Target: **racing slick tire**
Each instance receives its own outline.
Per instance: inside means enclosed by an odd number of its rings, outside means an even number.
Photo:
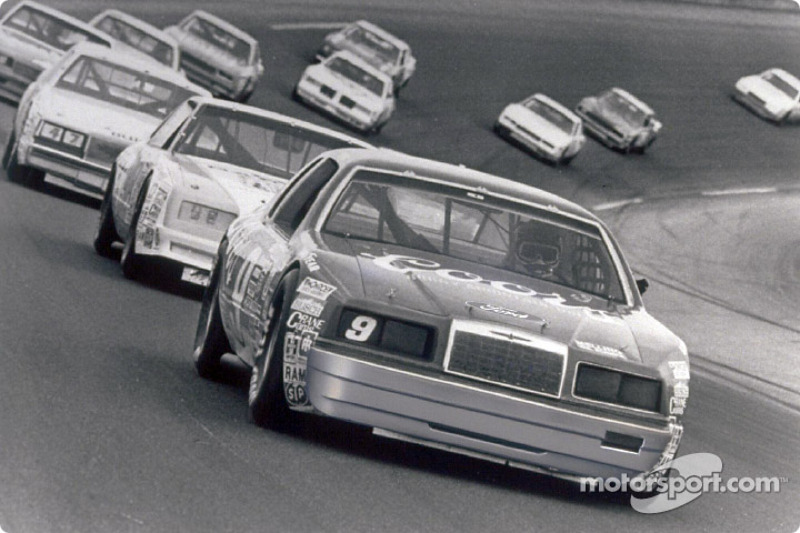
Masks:
[[[266,329],[259,346],[252,372],[248,397],[248,413],[250,420],[259,426],[274,429],[280,429],[286,426],[290,413],[285,396],[283,384],[283,363],[284,345],[287,329],[283,318],[290,313],[290,306],[297,283],[298,270],[291,270],[283,278],[270,305]]]
[[[142,185],[139,195],[134,213],[130,223],[128,239],[124,243],[124,245],[120,259],[120,264],[124,277],[133,280],[138,279],[141,275],[142,261],[136,252],[135,245],[137,228],[147,189],[149,185],[149,180]]]
[[[219,303],[219,259],[209,278],[209,283],[204,292],[194,343],[193,360],[195,369],[199,376],[205,379],[213,379],[219,375],[221,358],[226,353],[231,352],[231,348],[223,328]]]
[[[16,139],[12,131],[2,159],[2,164],[6,172],[9,181],[20,183],[35,187],[39,187],[44,179],[44,172],[24,165],[20,165],[17,158]]]
[[[115,229],[111,204],[112,200],[113,179],[116,168],[112,168],[109,181],[100,207],[100,213],[98,226],[93,241],[93,246],[97,254],[103,257],[109,258],[113,256],[113,251],[112,246],[113,242],[118,241],[119,237]]]

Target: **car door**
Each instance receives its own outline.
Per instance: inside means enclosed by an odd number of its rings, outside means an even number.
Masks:
[[[237,220],[230,228],[220,281],[220,302],[222,319],[231,346],[243,361],[252,365],[269,315],[269,306],[282,274],[295,256],[291,240],[319,192],[339,167],[330,159],[323,158],[310,163],[294,177],[275,202]]]

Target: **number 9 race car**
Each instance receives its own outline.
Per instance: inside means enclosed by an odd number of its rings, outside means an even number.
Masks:
[[[253,368],[248,397],[249,415],[256,424],[277,427],[291,422],[291,411],[311,412],[372,427],[375,434],[462,453],[570,479],[649,472],[674,457],[682,434],[681,419],[688,395],[689,365],[685,344],[644,310],[638,283],[605,226],[589,212],[557,196],[487,174],[384,150],[341,149],[323,154],[298,173],[275,200],[232,223],[221,243],[201,307],[193,355],[196,370],[203,377],[219,376],[222,355],[232,352]]]
[[[156,261],[182,268],[181,279],[190,283],[205,284],[215,251],[227,227],[236,217],[260,206],[283,188],[291,176],[308,162],[329,149],[345,147],[372,147],[366,143],[328,129],[253,107],[205,97],[195,97],[187,100],[162,122],[147,142],[134,144],[119,154],[111,170],[110,182],[103,199],[94,248],[102,256],[112,257],[112,243],[122,240],[121,268],[126,277],[135,278]]]

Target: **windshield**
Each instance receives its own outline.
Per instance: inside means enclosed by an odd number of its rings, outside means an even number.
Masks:
[[[384,87],[384,83],[377,77],[358,66],[341,57],[334,57],[327,61],[326,65],[332,71],[364,87],[378,96],[382,96]]]
[[[622,120],[634,126],[643,126],[648,116],[644,111],[614,91],[609,91],[598,97],[598,104],[603,111],[607,114]]]
[[[164,118],[179,104],[195,93],[153,76],[102,60],[80,55],[55,85],[60,88],[90,96],[94,98],[159,118]]]
[[[358,51],[359,55],[363,57],[372,64],[378,66],[387,63],[393,64],[397,63],[401,51],[396,46],[370,31],[360,26],[356,25],[348,29],[345,34],[346,39],[353,44]]]
[[[347,238],[394,244],[408,248],[452,257],[547,281],[608,299],[624,302],[624,294],[606,242],[596,226],[517,203],[489,199],[473,200],[462,190],[431,186],[417,180],[360,169],[355,175],[329,215],[323,231]]]
[[[15,12],[4,22],[4,26],[13,28],[62,51],[66,51],[74,45],[87,40],[94,43],[108,46],[107,42],[88,32],[50,14],[37,10],[30,6],[23,6]]]
[[[574,130],[575,124],[572,120],[560,111],[546,103],[535,98],[531,98],[523,103],[525,107],[544,118],[551,123],[567,134],[571,134]]]
[[[330,149],[352,146],[348,141],[272,119],[240,111],[205,106],[198,111],[176,149],[177,153],[196,156],[242,167],[285,179],[289,178],[307,163],[322,153]]]
[[[195,16],[184,24],[185,30],[218,48],[224,50],[236,59],[238,65],[247,65],[249,61],[251,49],[250,45],[245,41],[235,36],[209,21]]]
[[[769,72],[764,75],[765,80],[785,94],[790,98],[794,99],[798,94],[798,90],[784,79],[775,73],[773,72]]]
[[[105,17],[96,25],[98,29],[108,34],[112,37],[150,56],[165,65],[172,66],[174,57],[173,48],[167,43],[121,20],[115,18],[109,15]]]

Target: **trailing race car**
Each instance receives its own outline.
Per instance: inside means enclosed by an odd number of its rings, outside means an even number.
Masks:
[[[369,147],[366,143],[327,129],[253,107],[207,98],[194,97],[184,102],[160,125],[147,142],[134,145],[119,154],[111,171],[110,184],[103,199],[98,229],[94,241],[94,248],[100,255],[111,256],[113,242],[122,240],[124,244],[121,259],[122,274],[130,278],[138,277],[146,260],[158,258],[181,267],[181,280],[204,285],[219,242],[229,224],[239,215],[247,213],[266,202],[284,187],[288,179],[307,162],[330,149],[350,146]]]
[[[391,78],[348,51],[342,51],[334,54],[321,63],[307,66],[293,92],[293,98],[330,114],[363,133],[378,133],[389,120],[395,109],[395,100]]]
[[[41,72],[51,66],[71,47],[80,42],[87,41],[109,47],[113,46],[111,38],[86,23],[59,11],[29,0],[23,0],[8,11],[0,20],[0,96],[14,102],[18,102],[26,88],[38,77]]]
[[[53,183],[99,199],[105,191],[110,169],[117,155],[129,145],[147,139],[166,116],[181,103],[192,95],[211,95],[206,90],[190,82],[182,74],[139,53],[126,54],[91,43],[81,43],[66,53],[62,59],[38,78],[23,95],[3,160],[9,179],[37,182],[44,178]]]
[[[501,113],[494,127],[496,134],[520,144],[536,155],[548,161],[558,164],[568,164],[577,154],[585,143],[581,119],[568,109],[545,95],[537,93],[520,102],[508,105]]]
[[[242,102],[247,101],[253,92],[258,81],[264,72],[258,42],[250,35],[222,19],[202,10],[195,10],[177,25],[165,28],[166,32],[178,41],[181,51],[180,65],[190,79],[211,91],[214,95]]]
[[[663,124],[656,119],[654,111],[642,101],[620,88],[612,88],[597,96],[590,96],[580,100],[575,112],[582,118],[584,127],[596,139],[610,148],[622,151],[643,153],[655,140]]]
[[[107,9],[90,20],[90,24],[117,40],[154,59],[158,62],[176,70],[180,70],[180,52],[177,42],[169,35],[152,25],[137,18],[114,9]]]
[[[219,375],[222,355],[232,352],[252,367],[248,413],[257,424],[269,426],[291,423],[291,411],[312,412],[373,427],[375,433],[573,479],[646,473],[674,457],[682,434],[681,420],[688,395],[689,365],[685,344],[644,310],[640,294],[645,280],[636,281],[606,227],[593,214],[555,195],[488,174],[382,150],[334,150],[309,163],[272,202],[233,222],[222,240],[202,303],[193,355],[196,371],[205,378]]]
[[[800,80],[783,69],[773,68],[756,75],[746,76],[736,82],[733,98],[747,108],[759,116],[776,123],[784,123],[800,119]]]
[[[408,44],[376,25],[364,20],[359,20],[348,25],[341,29],[326,36],[323,44],[316,56],[318,60],[323,60],[337,51],[348,50],[369,63],[392,78],[396,95],[406,85],[416,70],[416,60],[412,54]]]

